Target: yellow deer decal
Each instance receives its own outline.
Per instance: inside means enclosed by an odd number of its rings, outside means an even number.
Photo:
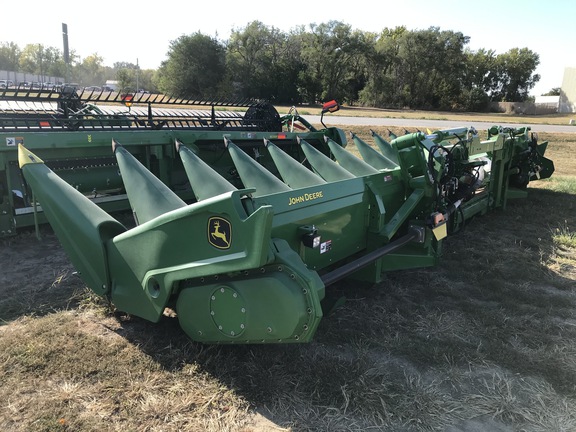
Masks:
[[[231,227],[228,221],[224,219],[220,218],[211,218],[209,225],[209,242],[214,246],[221,249],[226,249],[230,247],[231,235]]]

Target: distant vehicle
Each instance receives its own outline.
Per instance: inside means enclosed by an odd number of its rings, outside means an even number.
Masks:
[[[0,80],[0,88],[5,88],[14,87],[14,82],[11,80]]]
[[[119,87],[119,82],[116,80],[107,80],[105,83],[103,88],[106,88],[105,92],[106,91],[118,91]]]
[[[32,82],[30,86],[33,89],[42,89],[42,83],[38,82]]]
[[[56,85],[52,82],[44,82],[46,83],[42,83],[42,89],[50,90],[54,90],[55,86]]]
[[[18,86],[20,88],[29,88],[31,87],[31,83],[26,81],[22,81],[24,82],[20,82]]]
[[[99,92],[102,91],[102,88],[98,86],[89,86],[84,88],[84,91],[95,91]]]
[[[63,88],[68,87],[73,87],[77,89],[81,88],[79,87],[81,86],[77,83],[66,83],[62,84],[62,86]]]

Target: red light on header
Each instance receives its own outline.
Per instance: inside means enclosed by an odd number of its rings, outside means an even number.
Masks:
[[[333,101],[325,102],[323,105],[322,109],[322,113],[331,112],[335,112],[339,110],[341,108],[336,100],[331,100]]]
[[[131,107],[134,96],[131,94],[125,94],[121,96],[121,99],[125,106],[130,107]]]

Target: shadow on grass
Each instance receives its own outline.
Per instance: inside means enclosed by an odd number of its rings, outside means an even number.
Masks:
[[[39,239],[33,226],[19,229],[18,235],[0,239],[0,326],[23,316],[42,316],[48,313],[75,308],[93,301],[93,296],[79,276],[59,242],[52,229],[47,223],[39,227]],[[120,212],[114,215],[125,227],[132,227],[134,223],[131,212]]]
[[[412,420],[426,427],[445,427],[461,419],[485,414],[482,407],[457,405],[456,401],[473,397],[478,385],[495,398],[503,398],[501,387],[489,386],[489,378],[505,376],[503,386],[516,385],[520,389],[510,397],[523,404],[521,382],[533,381],[545,386],[555,398],[576,397],[576,262],[558,264],[553,234],[556,227],[565,224],[576,226],[575,196],[541,189],[530,189],[530,199],[511,202],[505,212],[499,211],[472,220],[462,233],[447,240],[440,265],[434,268],[389,273],[383,283],[374,286],[343,283],[330,287],[328,295],[347,298],[347,303],[324,318],[312,343],[304,345],[230,346],[203,346],[189,341],[172,318],[154,326],[136,319],[125,324],[119,332],[167,369],[176,372],[187,364],[194,363],[236,392],[280,426],[303,430],[329,427],[331,422],[368,427],[376,425],[411,425]],[[511,408],[494,407],[493,414],[509,425],[527,420]]]
[[[29,315],[39,316],[56,311],[76,307],[81,298],[85,285],[77,275],[74,268],[67,257],[50,227],[46,225],[40,228],[40,239],[37,238],[33,228],[21,230],[17,236],[0,239],[0,260],[2,268],[0,275],[0,325],[5,324],[22,316]]]

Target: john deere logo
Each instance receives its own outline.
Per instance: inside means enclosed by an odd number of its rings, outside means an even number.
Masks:
[[[226,249],[230,248],[232,238],[231,225],[229,221],[221,217],[211,217],[208,221],[208,240],[210,244],[219,249]]]

